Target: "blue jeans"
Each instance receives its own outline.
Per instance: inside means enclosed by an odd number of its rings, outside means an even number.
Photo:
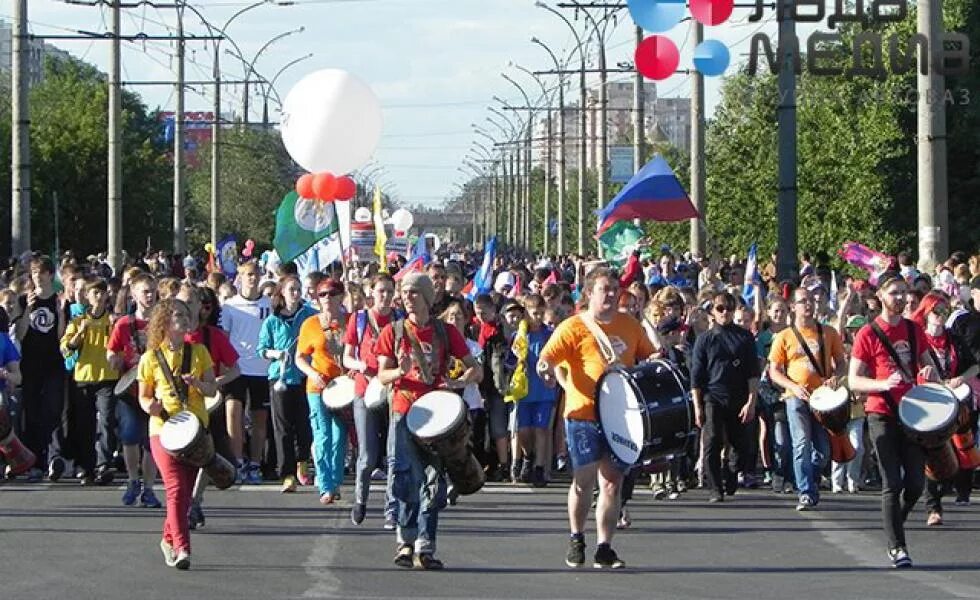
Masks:
[[[316,473],[316,480],[320,495],[337,492],[343,482],[347,435],[346,428],[339,416],[330,411],[324,406],[319,393],[308,393],[309,416],[313,439],[313,456]]]
[[[400,545],[413,545],[416,554],[435,553],[439,510],[447,505],[447,485],[436,460],[417,446],[408,428],[403,415],[394,413],[391,418],[388,441],[388,457],[392,479],[392,494],[398,505],[396,541]]]
[[[792,457],[792,446],[787,422],[773,420],[772,425],[772,451],[775,472],[786,480],[792,480],[795,478]]]
[[[353,412],[358,444],[358,453],[355,474],[355,483],[354,502],[366,505],[370,490],[371,472],[377,464],[380,457],[384,440],[384,429],[387,406],[373,410],[367,410],[362,396],[356,396],[353,401]],[[397,504],[391,495],[389,484],[386,488],[385,507],[385,515],[395,515],[397,511]]]
[[[817,423],[810,410],[809,404],[790,396],[786,401],[787,418],[793,447],[793,464],[796,482],[801,496],[807,495],[815,500],[819,500],[818,478],[829,457],[830,447],[828,434],[821,425]]]

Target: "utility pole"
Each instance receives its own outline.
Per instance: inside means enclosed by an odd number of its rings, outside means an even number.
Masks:
[[[525,178],[523,211],[523,234],[524,246],[526,250],[530,250],[532,245],[531,226],[531,213],[532,171],[532,154],[533,134],[534,114],[533,112],[528,115],[526,134],[525,161]]]
[[[12,130],[11,165],[12,186],[11,221],[11,255],[17,257],[31,249],[31,160],[29,139],[28,70],[29,48],[27,25],[28,16],[27,7],[27,0],[14,0],[14,25],[13,29],[11,81],[12,86],[11,105]]]
[[[779,57],[780,70],[778,77],[779,104],[777,109],[778,143],[777,252],[777,270],[779,279],[790,279],[797,275],[797,134],[795,77],[794,64],[796,58],[786,42],[795,38],[795,22],[792,17],[792,10],[796,0],[779,0],[778,10],[783,10],[778,28],[779,48],[785,48]]]
[[[586,216],[585,205],[587,156],[586,135],[587,117],[587,95],[584,51],[583,49],[580,76],[579,144],[578,177],[577,185],[578,189],[578,219],[577,242],[577,253],[582,256],[585,252],[585,224]]]
[[[220,61],[220,42],[216,41],[214,45],[213,77],[214,81],[213,92],[213,116],[211,128],[212,137],[211,146],[211,178],[210,239],[213,249],[217,247],[220,233],[219,228],[221,197],[220,172],[221,166],[221,90]]]
[[[928,75],[922,75],[922,68],[917,76],[918,105],[917,116],[918,142],[917,146],[918,184],[917,194],[918,216],[918,266],[921,271],[931,273],[936,265],[945,260],[949,253],[947,167],[947,151],[945,115],[945,77],[939,71],[943,58],[943,42],[942,9],[940,0],[917,0],[917,32],[925,36],[928,41],[928,51],[918,53],[920,63],[927,62]]]
[[[112,0],[111,21],[110,66],[108,76],[108,164],[107,176],[108,190],[107,256],[108,262],[114,273],[118,275],[122,266],[122,176],[121,157],[122,151],[121,128],[121,83],[120,79],[121,61],[120,17],[121,13],[120,0]]]
[[[566,189],[566,130],[564,96],[564,82],[560,75],[558,99],[559,104],[558,119],[558,162],[557,166],[558,174],[557,202],[556,213],[557,230],[556,251],[559,256],[563,256],[565,252],[564,234]]]
[[[691,200],[699,216],[690,220],[690,250],[693,255],[705,256],[706,243],[702,223],[706,223],[705,216],[705,113],[704,75],[696,70],[692,72],[693,87],[690,105],[691,113],[690,168],[690,178]],[[695,48],[703,41],[704,27],[700,22],[692,19],[692,23]]]
[[[177,19],[176,54],[177,68],[176,99],[176,108],[174,116],[174,166],[173,203],[174,253],[179,254],[186,252],[186,242],[184,222],[184,172],[183,168],[184,146],[184,83],[185,77],[184,68],[185,46],[183,27],[183,0],[176,5]]]
[[[646,150],[645,135],[645,106],[646,96],[643,76],[637,69],[634,76],[634,112],[633,116],[634,122],[634,153],[633,168],[635,174],[643,167]],[[636,46],[640,45],[644,38],[643,28],[637,26],[635,30]]]
[[[519,137],[515,137],[515,147],[511,154],[511,172],[512,176],[511,195],[511,213],[510,218],[513,244],[516,248],[520,244],[519,225],[519,201],[521,180],[520,157],[519,159],[520,150]]]
[[[543,209],[543,248],[545,256],[549,255],[550,243],[550,225],[549,221],[550,203],[550,190],[552,183],[552,112],[549,105],[546,115],[546,137],[544,178]]]

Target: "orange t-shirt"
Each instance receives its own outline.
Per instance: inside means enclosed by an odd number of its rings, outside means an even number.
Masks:
[[[771,363],[782,367],[789,379],[805,388],[810,392],[822,385],[824,379],[820,377],[796,336],[791,328],[787,327],[774,336],[768,359]],[[823,326],[824,346],[824,356],[820,357],[820,346],[817,328],[798,328],[813,355],[820,363],[826,377],[832,376],[834,368],[833,357],[843,354],[842,340],[836,330],[828,326]],[[783,396],[792,395],[789,391]]]
[[[564,417],[568,419],[596,421],[595,398],[598,380],[606,370],[608,365],[594,336],[579,314],[560,323],[540,354],[541,358],[556,366],[564,366],[569,374],[565,391],[565,406]],[[640,322],[628,315],[617,312],[609,324],[596,323],[608,337],[622,364],[629,367],[634,366],[638,360],[647,359],[655,350]]]
[[[337,328],[324,330],[320,323],[319,315],[314,315],[309,317],[302,323],[297,341],[297,353],[310,357],[311,366],[328,381],[342,374],[343,370],[331,350],[331,345],[343,347],[342,339],[344,331],[343,323],[337,324]],[[318,393],[323,391],[311,378],[307,378],[306,389],[308,393]]]

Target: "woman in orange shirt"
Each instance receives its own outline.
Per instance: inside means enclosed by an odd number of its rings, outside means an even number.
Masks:
[[[307,377],[306,387],[313,441],[313,456],[316,473],[316,481],[320,494],[320,502],[325,505],[340,499],[339,487],[343,481],[347,434],[345,422],[340,415],[327,409],[321,399],[321,393],[331,380],[342,374],[343,336],[345,330],[346,315],[341,311],[345,291],[343,283],[330,279],[325,279],[316,286],[316,302],[320,312],[306,319],[301,326],[297,342],[295,364]]]

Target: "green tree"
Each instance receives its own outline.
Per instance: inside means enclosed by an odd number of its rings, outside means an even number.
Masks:
[[[230,128],[222,131],[221,180],[220,235],[233,234],[243,241],[249,238],[255,240],[258,246],[269,246],[274,235],[275,212],[285,195],[294,185],[299,173],[283,147],[280,136],[273,130],[254,128]],[[190,208],[188,218],[190,247],[196,251],[206,243],[210,235],[211,146],[205,145],[199,152],[200,161],[189,175]]]

